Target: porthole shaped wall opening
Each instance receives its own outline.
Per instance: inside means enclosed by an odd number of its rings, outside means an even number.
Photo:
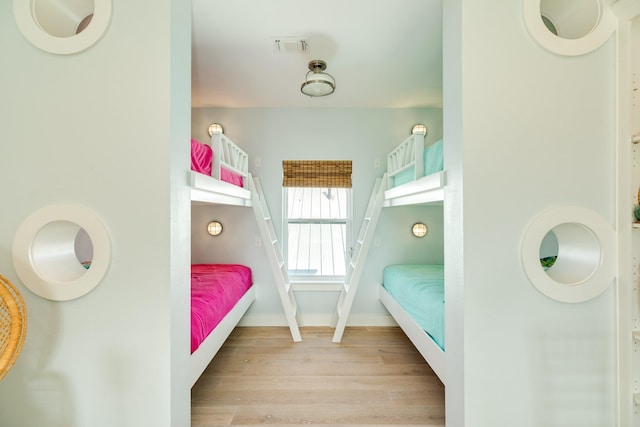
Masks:
[[[609,8],[610,0],[523,0],[524,4],[523,10],[526,25],[530,33],[539,44],[549,50],[558,54],[572,56],[585,54],[595,50],[607,41],[615,29],[615,19]]]
[[[70,54],[79,52],[94,44],[103,35],[107,28],[111,18],[112,0],[13,0],[14,17],[19,28],[23,34],[32,44],[45,51],[58,54]]]
[[[84,295],[94,289],[105,275],[110,261],[110,240],[104,225],[93,212],[84,207],[72,205],[52,205],[40,209],[27,217],[16,232],[12,249],[13,263],[19,277],[32,292],[44,298],[57,301],[71,300]]]
[[[90,237],[84,228],[73,222],[64,220],[57,220],[44,225],[36,234],[31,245],[31,260],[34,271],[45,280],[62,284],[72,282],[79,279],[86,274],[91,265],[93,258],[93,244]]]
[[[572,206],[549,209],[538,215],[528,226],[523,236],[521,251],[521,258],[524,270],[529,280],[536,289],[550,298],[563,302],[578,303],[594,298],[606,290],[612,282],[614,277],[615,250],[613,228],[596,213],[584,208]],[[545,264],[551,258],[553,262]]]
[[[588,279],[599,265],[602,255],[600,246],[592,231],[583,225],[575,223],[564,223],[556,226],[547,233],[540,244],[540,256],[541,266],[548,276],[555,281],[569,286],[578,285]],[[552,246],[555,241],[556,254],[552,256],[553,250],[549,252],[548,247]],[[543,264],[549,260],[547,269]]]

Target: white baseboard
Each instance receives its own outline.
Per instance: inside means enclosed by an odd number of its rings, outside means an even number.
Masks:
[[[363,314],[361,315],[355,314],[349,316],[347,326],[359,326],[363,327],[372,326],[398,326],[394,319],[389,315],[385,315]]]
[[[390,315],[366,314],[351,314],[348,319],[347,326],[375,327],[376,326],[397,326],[395,320]],[[288,326],[284,315],[266,314],[254,315],[248,314],[243,317],[237,326],[252,326],[256,327],[265,326]],[[301,327],[308,326],[330,326],[333,315],[325,314],[303,314]]]

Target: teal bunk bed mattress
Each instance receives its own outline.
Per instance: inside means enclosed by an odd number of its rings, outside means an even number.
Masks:
[[[424,176],[426,176],[443,170],[443,140],[442,139],[429,146],[424,148],[423,152]],[[415,180],[415,169],[414,166],[402,171],[393,177],[393,187],[398,186]]]
[[[384,268],[383,279],[383,285],[386,290],[424,331],[428,333],[437,345],[444,351],[444,270],[443,265],[391,265]]]

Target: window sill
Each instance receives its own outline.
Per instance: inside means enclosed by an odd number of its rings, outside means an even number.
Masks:
[[[294,291],[340,291],[343,287],[344,280],[308,280],[294,279],[290,281]]]

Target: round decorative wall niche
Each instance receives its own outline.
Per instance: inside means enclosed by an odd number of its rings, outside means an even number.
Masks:
[[[601,217],[593,211],[578,206],[569,206],[549,209],[543,212],[533,219],[524,233],[521,248],[521,258],[524,270],[531,284],[546,296],[561,302],[576,303],[593,299],[606,290],[611,284],[615,276],[615,249],[613,228]]]
[[[595,50],[607,41],[615,29],[615,19],[609,8],[610,0],[524,0],[523,10],[526,25],[533,38],[543,47],[558,54],[570,56],[582,55]]]
[[[13,9],[16,22],[23,35],[33,44],[40,49],[57,54],[70,54],[79,52],[91,46],[103,35],[107,28],[111,18],[112,0],[13,0]]]
[[[12,250],[14,268],[22,281],[32,292],[44,298],[57,301],[70,300],[84,295],[94,289],[105,275],[110,261],[111,251],[110,240],[106,229],[98,217],[91,211],[81,206],[69,205],[49,205],[29,215],[18,229],[14,238]]]

